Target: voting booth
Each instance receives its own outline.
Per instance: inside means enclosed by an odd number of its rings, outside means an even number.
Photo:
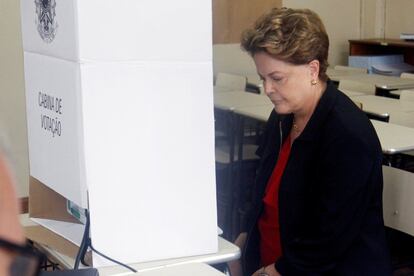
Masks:
[[[217,232],[214,154],[214,129],[213,108],[211,0],[180,0],[174,1],[130,0],[21,0],[21,9],[30,169],[30,195],[29,212],[32,219],[76,248],[80,243],[84,228],[81,210],[88,209],[90,213],[90,236],[94,247],[109,257],[125,263],[139,262],[212,253],[217,251]],[[97,267],[114,264],[93,254],[93,265]]]

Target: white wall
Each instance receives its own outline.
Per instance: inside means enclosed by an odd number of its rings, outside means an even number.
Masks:
[[[9,146],[8,150],[10,154],[17,179],[17,192],[19,197],[28,196],[28,169],[27,140],[24,89],[22,45],[21,41],[19,0],[0,0],[0,136],[7,136]]]

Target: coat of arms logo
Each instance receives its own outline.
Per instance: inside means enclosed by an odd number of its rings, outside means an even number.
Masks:
[[[55,11],[56,4],[56,0],[34,0],[36,7],[36,23],[38,32],[43,40],[47,43],[51,43],[55,37],[58,25],[55,19],[56,14]]]

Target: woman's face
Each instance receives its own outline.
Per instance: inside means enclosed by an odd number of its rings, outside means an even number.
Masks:
[[[263,82],[265,92],[274,105],[277,113],[282,114],[296,113],[305,110],[309,104],[311,104],[314,93],[313,85],[311,83],[312,79],[318,81],[318,76],[319,64],[316,60],[304,65],[294,65],[278,59],[264,52],[257,52],[253,57],[256,65],[257,71]]]

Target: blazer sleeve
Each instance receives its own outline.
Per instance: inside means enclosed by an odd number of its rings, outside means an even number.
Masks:
[[[293,240],[284,254],[275,264],[276,269],[283,275],[319,275],[332,269],[338,260],[355,240],[358,235],[373,196],[378,196],[378,189],[382,190],[381,151],[377,149],[375,143],[367,144],[367,141],[357,137],[337,137],[323,149],[321,160],[314,160],[321,163],[321,175],[317,179],[322,182],[321,191],[318,195],[314,227],[310,234]]]

